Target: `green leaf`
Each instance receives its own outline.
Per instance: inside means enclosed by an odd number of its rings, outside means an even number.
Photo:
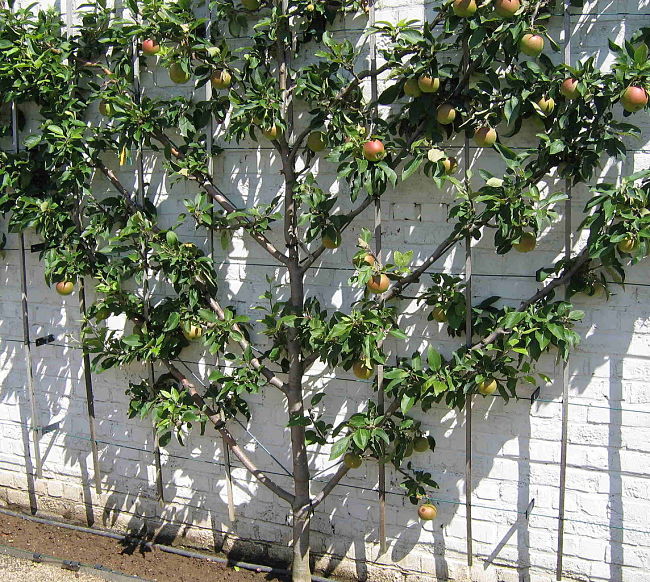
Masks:
[[[330,455],[330,460],[334,460],[342,456],[348,450],[351,438],[350,436],[346,436],[335,443],[332,448]]]
[[[370,430],[366,429],[359,429],[353,434],[352,438],[357,447],[363,451],[367,447],[371,434]]]

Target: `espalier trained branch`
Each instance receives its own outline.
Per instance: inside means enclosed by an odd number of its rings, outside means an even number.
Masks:
[[[379,22],[358,35],[377,35],[379,67],[369,68],[364,44],[336,39],[345,18],[366,19],[366,1],[254,0],[213,0],[211,27],[192,1],[130,0],[118,15],[102,3],[86,3],[79,13],[80,26],[66,33],[59,13],[0,8],[0,103],[4,111],[15,102],[21,131],[19,152],[12,151],[8,138],[0,157],[0,209],[11,232],[31,231],[46,243],[41,256],[46,282],[67,296],[82,276],[94,281],[97,300],[89,309],[83,338],[97,372],[136,362],[156,363],[168,370],[158,378],[130,385],[130,415],[152,416],[163,447],[175,435],[181,444],[193,425],[213,425],[249,472],[288,505],[293,519],[293,577],[296,582],[310,581],[310,525],[312,514],[348,471],[375,461],[393,464],[422,520],[434,519],[437,511],[426,495],[436,484],[431,474],[412,469],[408,456],[435,448],[434,434],[408,413],[440,403],[461,409],[473,393],[514,398],[518,386],[549,379],[535,369],[540,355],[553,350],[563,359],[580,339],[572,327],[583,316],[566,300],[555,299],[557,290],[608,297],[607,279],[623,282],[626,268],[647,255],[650,235],[649,172],[641,172],[611,184],[591,183],[605,158],[625,156],[625,139],[641,135],[629,115],[647,115],[650,72],[647,29],[638,30],[624,46],[609,44],[617,62],[611,72],[598,70],[593,57],[572,68],[562,64],[547,26],[564,5],[552,0],[439,1],[432,21]],[[556,176],[594,191],[579,229],[588,231],[587,243],[573,256],[538,271],[538,292],[518,305],[498,307],[495,296],[473,308],[473,337],[445,358],[432,344],[408,355],[402,315],[409,288],[433,327],[443,326],[452,337],[465,334],[466,306],[461,278],[426,272],[464,240],[493,236],[497,254],[533,252],[542,230],[558,228],[556,205],[567,197],[552,188]],[[409,248],[374,255],[369,232],[354,226],[358,217],[386,193],[416,175],[429,183],[433,197],[440,188],[455,192],[448,236],[416,265]],[[228,252],[213,257],[181,236],[188,226],[220,236],[225,252],[234,233],[242,232],[270,258],[290,285],[282,290],[270,280],[256,321],[225,306],[231,299],[214,265],[228,264]],[[251,416],[247,398],[270,387],[280,391],[287,403],[293,486],[291,492],[264,474],[227,429],[232,419]],[[284,184],[280,190],[261,181],[262,203],[241,207],[219,187],[220,177],[209,175],[208,159],[223,152],[205,137],[211,118],[215,120],[222,145],[235,142],[255,150],[259,143],[276,151]],[[144,206],[122,181],[132,154],[141,147],[154,150],[173,180],[191,182],[196,192],[173,229],[158,226],[156,204],[146,199]],[[354,303],[336,311],[304,290],[310,273],[343,242],[343,232],[352,229],[359,243],[349,284],[358,290]],[[317,364],[371,381],[365,408],[334,426],[329,422],[327,388],[306,402],[306,372]],[[449,142],[463,134],[502,159],[506,169],[498,177],[483,169],[462,178]],[[134,56],[142,69],[164,71],[184,90],[134,94]],[[308,453],[325,448],[341,463],[323,488],[312,492]],[[203,346],[209,370],[199,381],[189,379],[176,362],[190,343]],[[144,269],[171,292],[145,309]],[[340,186],[329,190],[320,185],[317,165],[334,167]],[[508,139],[534,126],[529,148],[508,148]],[[375,76],[385,88],[375,104],[363,90]],[[127,327],[116,331],[105,324],[109,315],[124,315]],[[373,401],[373,389],[384,391],[389,400],[382,414]],[[208,83],[212,84],[212,99],[184,96]],[[95,185],[102,176],[113,192],[107,196]],[[375,369],[384,365],[383,384],[377,387]],[[226,369],[215,366],[222,355],[229,361]]]

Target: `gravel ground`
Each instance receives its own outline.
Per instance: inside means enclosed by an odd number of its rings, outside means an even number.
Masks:
[[[75,573],[50,564],[38,564],[28,560],[21,559],[6,555],[0,555],[0,579],[3,582],[54,582],[75,580],[78,582],[91,582],[102,581],[105,579],[85,573]]]

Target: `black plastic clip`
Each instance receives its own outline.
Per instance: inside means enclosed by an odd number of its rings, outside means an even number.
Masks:
[[[532,498],[528,506],[525,511],[525,517],[527,521],[530,517],[534,508],[535,504],[535,498]]]
[[[53,334],[49,334],[49,335],[38,338],[35,341],[35,345],[38,347],[55,341],[55,337]]]
[[[64,569],[72,571],[77,572],[80,570],[80,566],[81,566],[80,562],[68,560],[64,560],[61,567]]]
[[[538,386],[535,391],[531,394],[530,401],[532,405],[539,397],[541,392],[541,388],[542,387]]]
[[[48,432],[52,432],[58,430],[60,427],[60,422],[56,422],[52,423],[44,427],[41,427],[40,431],[41,435],[47,434]]]
[[[43,561],[43,555],[40,553],[34,552],[32,556],[32,561],[36,563],[42,563]]]
[[[56,247],[52,246],[49,246],[48,247],[46,243],[39,243],[31,245],[30,250],[32,253],[45,251]]]

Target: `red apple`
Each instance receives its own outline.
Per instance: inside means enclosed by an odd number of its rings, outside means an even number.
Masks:
[[[576,99],[579,95],[578,88],[578,80],[573,78],[567,78],[561,85],[560,89],[560,93],[566,98],[570,100]]]
[[[55,288],[58,294],[65,296],[69,295],[73,292],[74,288],[74,282],[69,281],[56,282]]]
[[[452,124],[455,119],[457,113],[455,108],[449,103],[446,103],[439,106],[436,114],[436,118],[439,124],[446,125]]]
[[[159,52],[161,47],[155,39],[147,39],[142,42],[142,51],[145,55],[149,56],[153,56]]]
[[[366,160],[373,162],[381,161],[386,155],[385,149],[383,143],[379,140],[372,140],[364,143],[363,148],[363,154]]]
[[[637,112],[647,106],[648,102],[648,93],[643,87],[632,85],[626,88],[621,98],[622,105],[625,110],[632,113]]]
[[[440,78],[436,77],[431,77],[427,75],[421,75],[418,80],[418,87],[422,93],[436,93],[440,88],[441,83]]]
[[[218,70],[213,72],[210,79],[213,87],[220,90],[230,88],[232,79],[229,72],[225,70]]]
[[[512,18],[521,6],[520,0],[495,0],[494,7],[495,10],[498,15],[504,18]]]
[[[544,38],[539,35],[528,33],[523,36],[520,42],[520,50],[525,54],[532,57],[538,57],[542,53],[544,46]]]
[[[454,0],[452,7],[453,11],[456,16],[463,17],[471,17],[476,13],[477,9],[477,4],[475,0]]]
[[[493,146],[496,142],[497,138],[497,133],[494,129],[487,126],[479,128],[475,131],[474,138],[475,141],[479,147],[489,147]]]

